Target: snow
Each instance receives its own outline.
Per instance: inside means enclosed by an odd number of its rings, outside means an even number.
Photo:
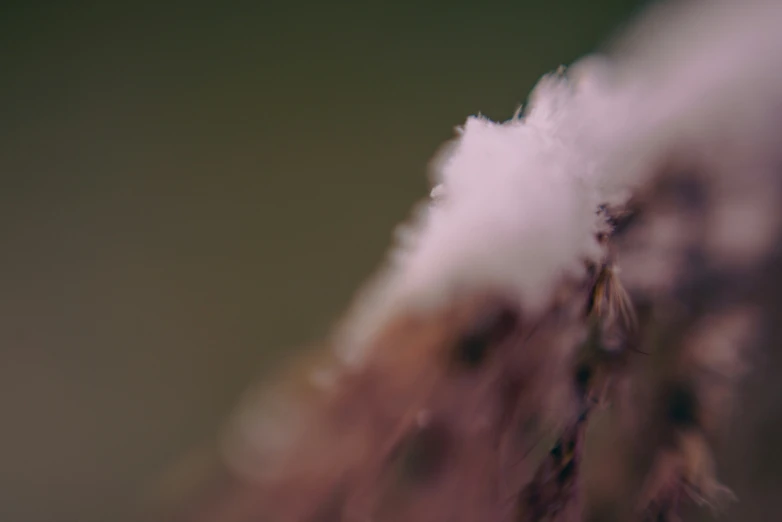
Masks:
[[[747,179],[778,162],[782,101],[782,2],[705,0],[665,4],[648,12],[625,35],[607,56],[589,56],[568,69],[544,77],[535,88],[524,112],[503,123],[478,116],[468,118],[453,141],[445,145],[432,162],[432,201],[417,207],[410,221],[401,226],[385,267],[358,296],[347,319],[337,333],[337,344],[348,361],[358,361],[373,334],[394,314],[440,306],[461,293],[496,291],[515,299],[529,315],[546,309],[558,284],[567,277],[581,274],[586,260],[599,261],[605,254],[594,237],[602,223],[597,211],[599,204],[622,204],[670,155],[685,153],[719,165],[744,168]]]

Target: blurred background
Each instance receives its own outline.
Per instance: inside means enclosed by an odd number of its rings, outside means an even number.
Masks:
[[[210,438],[247,385],[271,371],[280,358],[324,334],[360,284],[380,262],[394,226],[427,191],[426,162],[466,116],[480,112],[498,120],[510,117],[540,76],[597,48],[642,4],[631,0],[479,2],[272,2],[183,3],[97,2],[80,6],[5,1],[0,8],[0,384],[0,520],[11,522],[122,522],[140,519],[139,501],[171,462],[193,445]],[[756,480],[779,488],[772,475],[737,475],[739,496]],[[760,460],[773,467],[769,452]]]

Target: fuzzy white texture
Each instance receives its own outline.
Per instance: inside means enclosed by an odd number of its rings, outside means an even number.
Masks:
[[[362,350],[385,321],[400,311],[441,305],[458,292],[500,291],[517,299],[528,314],[546,308],[558,283],[569,275],[578,275],[586,259],[597,260],[604,254],[593,237],[601,223],[597,210],[600,203],[620,204],[671,156],[682,153],[744,168],[747,179],[777,163],[782,146],[782,2],[756,0],[700,0],[665,4],[646,13],[606,56],[587,57],[562,74],[548,75],[535,87],[525,113],[501,124],[482,117],[470,117],[432,163],[432,202],[419,207],[410,222],[401,227],[386,267],[358,297],[335,342],[349,361],[359,360]]]
[[[584,259],[599,257],[600,250],[594,238],[598,226],[597,207],[600,200],[586,177],[579,176],[579,170],[585,170],[581,158],[559,140],[520,120],[499,124],[483,118],[470,118],[465,125],[457,147],[435,167],[434,173],[442,188],[439,201],[430,208],[419,244],[400,268],[405,273],[395,290],[423,300],[431,296],[437,302],[463,285],[517,295],[527,307],[543,306],[553,285],[567,273],[578,275]]]

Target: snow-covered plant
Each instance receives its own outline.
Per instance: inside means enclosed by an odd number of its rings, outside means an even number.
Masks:
[[[432,194],[400,228],[385,265],[360,293],[322,352],[249,397],[228,427],[223,442],[223,477],[216,496],[189,505],[188,520],[228,521],[430,521],[581,520],[597,512],[611,520],[676,520],[684,500],[719,508],[734,495],[718,481],[710,445],[726,422],[736,380],[746,371],[744,354],[763,322],[763,274],[773,267],[780,239],[782,143],[782,2],[694,0],[661,5],[646,13],[605,56],[591,56],[541,79],[526,106],[505,123],[470,116],[432,163]],[[609,453],[596,464],[584,454],[594,417],[613,442]],[[590,463],[604,469],[590,473]]]

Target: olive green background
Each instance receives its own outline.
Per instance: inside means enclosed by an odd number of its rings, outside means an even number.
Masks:
[[[524,2],[369,2],[128,3],[104,1],[88,5],[0,3],[0,520],[7,522],[124,522],[138,519],[138,499],[168,463],[190,445],[211,436],[239,393],[284,354],[322,335],[382,256],[392,229],[427,190],[426,163],[436,149],[468,115],[480,112],[501,120],[510,116],[542,74],[597,48],[640,3],[627,0]]]

